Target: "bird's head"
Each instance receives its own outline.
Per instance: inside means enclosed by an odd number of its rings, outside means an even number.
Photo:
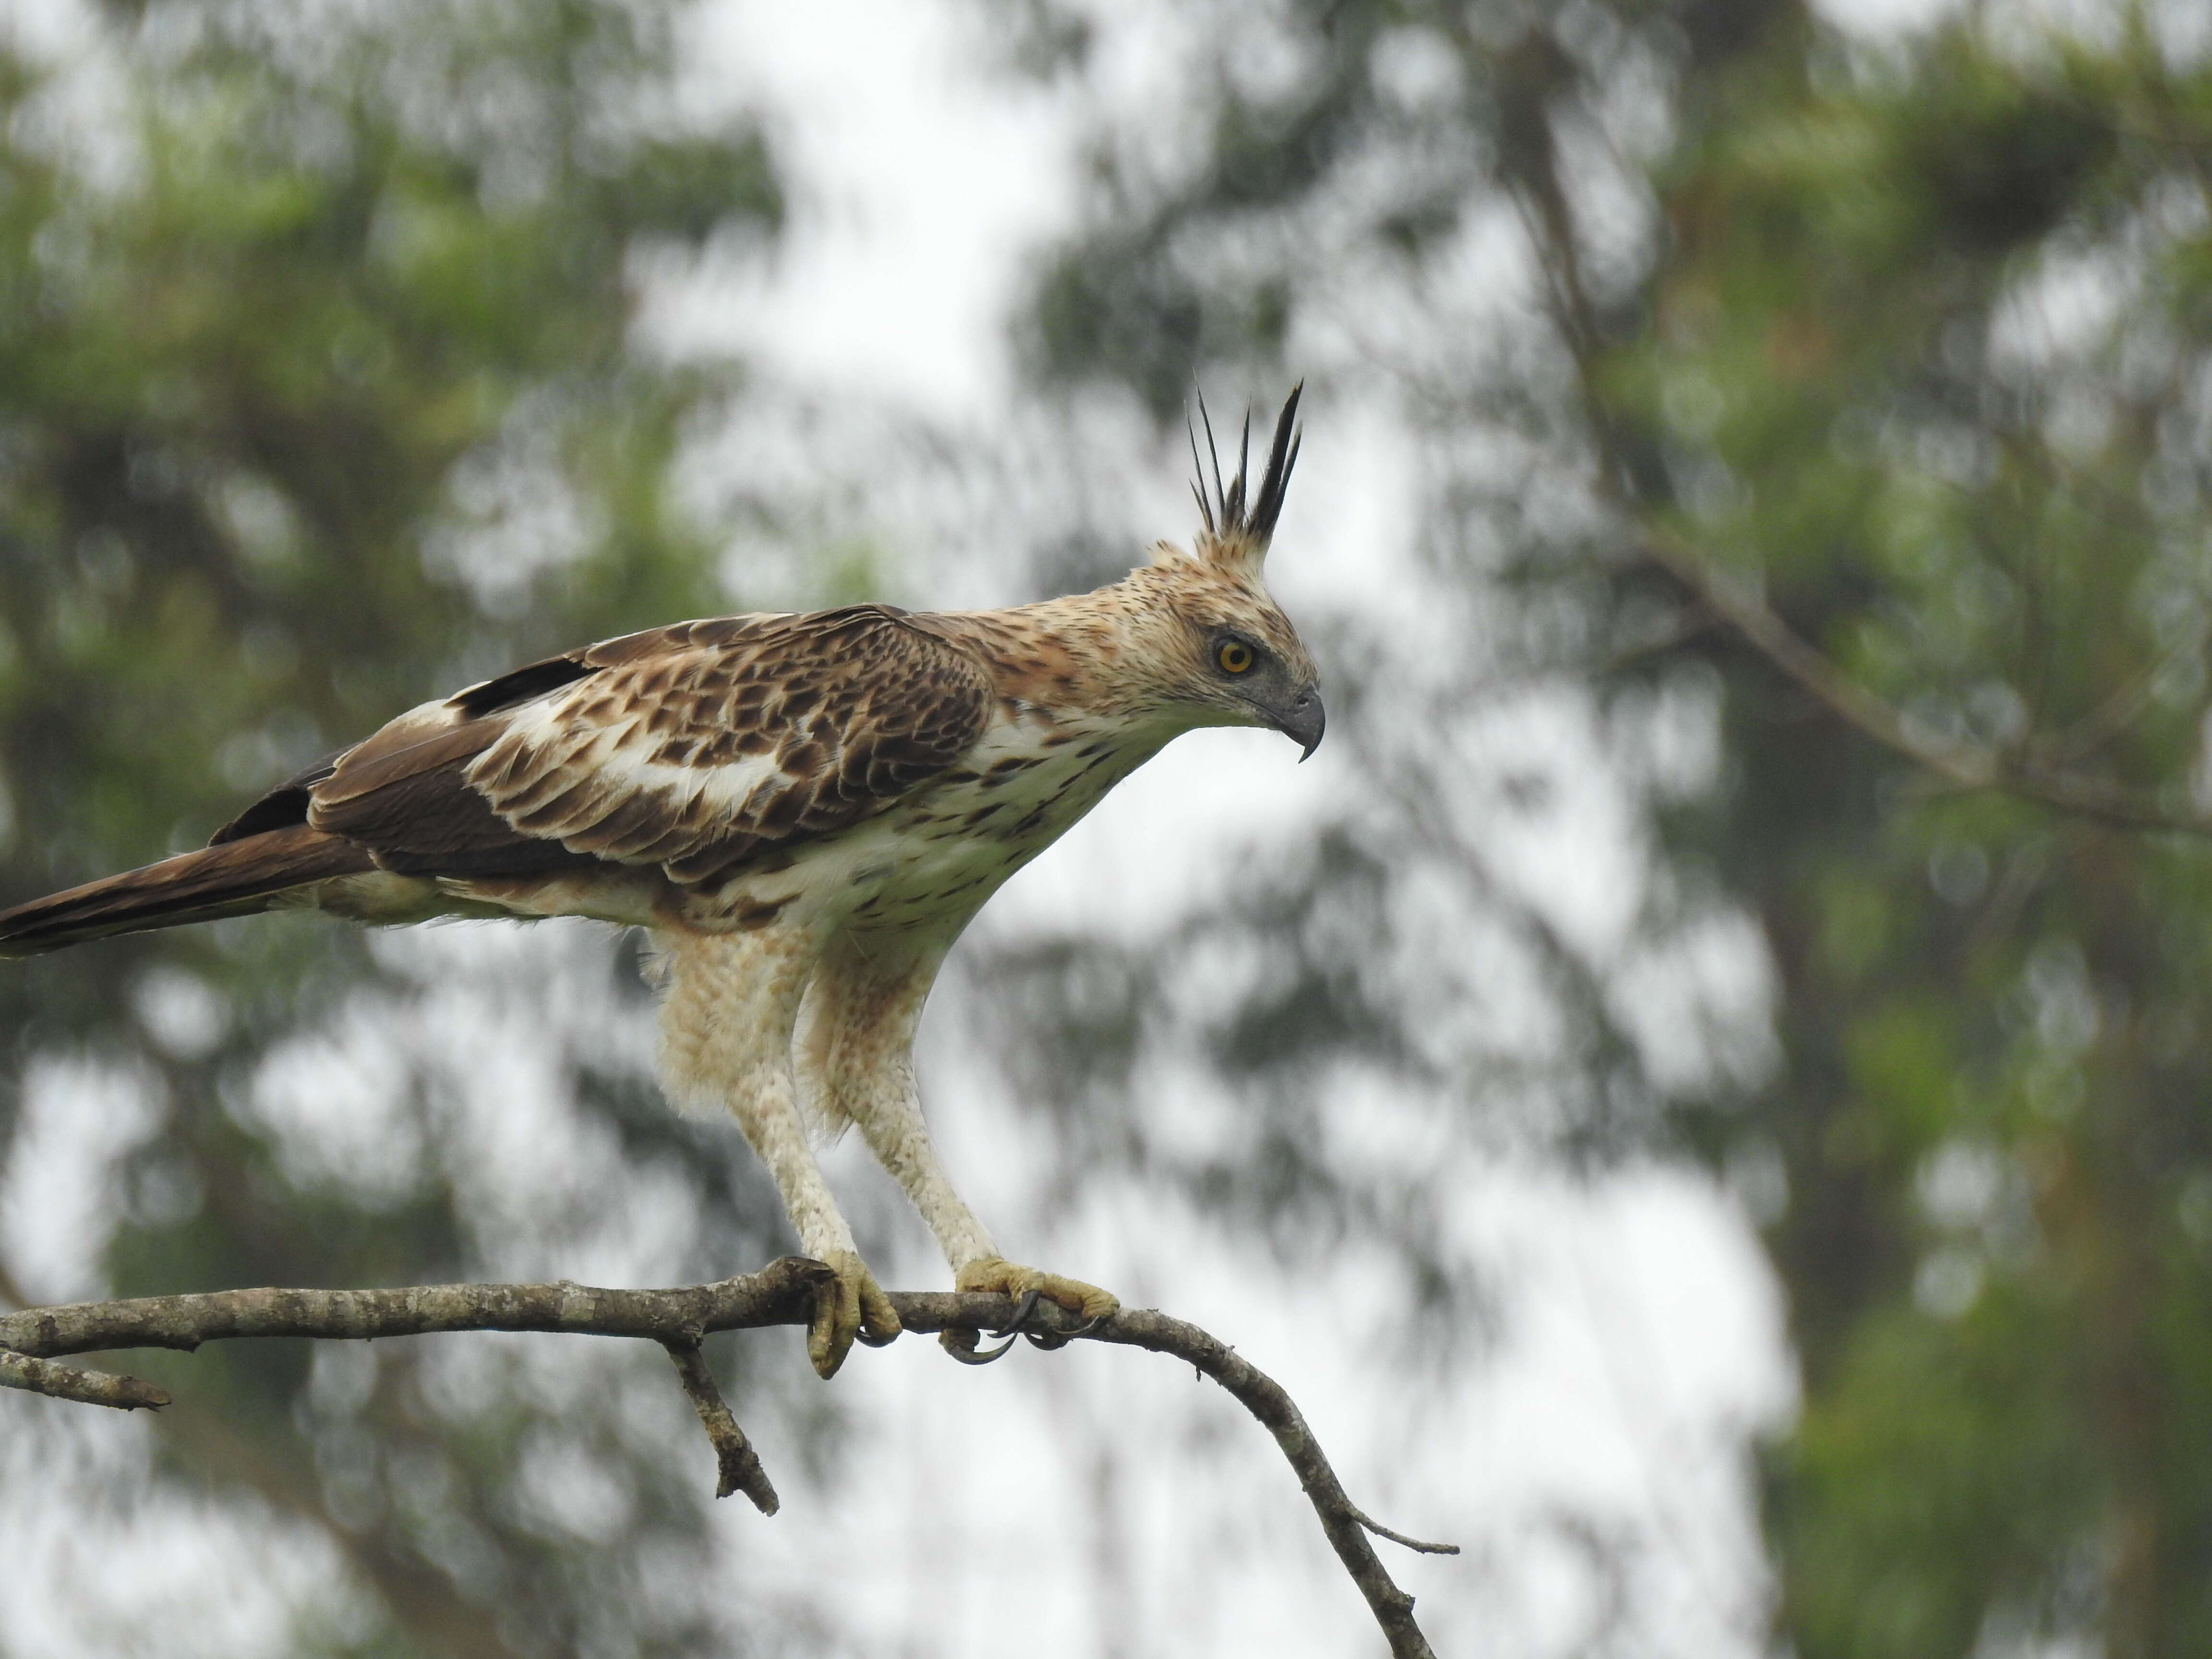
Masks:
[[[1151,564],[1132,574],[1130,586],[1142,592],[1151,623],[1148,655],[1158,668],[1160,702],[1188,726],[1256,726],[1272,727],[1293,738],[1309,757],[1322,740],[1326,720],[1314,664],[1297,633],[1265,588],[1262,568],[1301,441],[1294,422],[1302,388],[1292,392],[1279,417],[1257,491],[1248,491],[1249,416],[1236,475],[1224,488],[1217,455],[1212,456],[1211,496],[1204,463],[1194,485],[1203,526],[1190,550],[1159,543]],[[1214,450],[1210,421],[1206,422],[1207,450]]]

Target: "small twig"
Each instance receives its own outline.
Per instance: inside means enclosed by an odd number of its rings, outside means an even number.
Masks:
[[[1456,1555],[1462,1553],[1460,1546],[1420,1540],[1400,1533],[1376,1521],[1363,1511],[1354,1508],[1352,1516],[1368,1531],[1417,1553],[1443,1555]]]
[[[716,1452],[719,1466],[718,1499],[742,1491],[763,1515],[773,1516],[780,1508],[780,1500],[755,1451],[720,1392],[696,1342],[670,1341],[663,1343],[675,1365],[679,1377]]]
[[[2188,654],[2177,647],[2160,654],[2106,698],[2102,703],[2070,725],[2035,740],[2033,747],[2039,759],[2045,763],[2071,764],[2091,754],[2125,731],[2152,702],[2160,678]]]
[[[764,1513],[774,1513],[777,1498],[697,1352],[701,1337],[715,1331],[810,1323],[817,1291],[832,1274],[824,1263],[788,1256],[754,1274],[673,1290],[612,1290],[575,1285],[454,1285],[380,1291],[259,1289],[26,1309],[0,1316],[0,1382],[100,1405],[166,1405],[169,1395],[149,1384],[47,1364],[45,1357],[143,1346],[192,1350],[204,1341],[247,1337],[366,1339],[469,1330],[534,1331],[651,1339],[665,1346],[718,1455],[720,1495],[743,1490]],[[1272,1433],[1398,1659],[1435,1659],[1413,1615],[1413,1599],[1396,1586],[1373,1552],[1369,1532],[1425,1553],[1452,1553],[1452,1547],[1425,1544],[1381,1526],[1352,1504],[1295,1404],[1281,1386],[1204,1330],[1153,1311],[1123,1310],[1086,1328],[1077,1315],[1040,1303],[1023,1328],[1054,1346],[1074,1336],[1170,1354],[1217,1381]],[[907,1331],[1004,1330],[1014,1322],[1016,1299],[992,1293],[904,1293],[889,1297]]]
[[[172,1404],[172,1396],[162,1387],[133,1377],[55,1364],[40,1358],[0,1348],[0,1385],[67,1401],[123,1409],[158,1408]]]

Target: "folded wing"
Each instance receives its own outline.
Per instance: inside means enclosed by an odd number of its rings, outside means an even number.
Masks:
[[[974,657],[892,608],[869,605],[795,616],[745,616],[684,623],[614,640],[524,668],[402,715],[353,748],[272,791],[217,832],[210,848],[0,914],[0,955],[52,948],[87,938],[264,908],[300,886],[368,873],[465,879],[543,875],[605,863],[660,866],[679,885],[708,886],[738,874],[765,851],[817,838],[860,821],[947,767],[981,734],[993,702],[989,678]]]
[[[371,846],[383,868],[420,873],[464,874],[459,864],[559,858],[660,866],[679,884],[708,884],[738,872],[761,848],[819,837],[860,820],[949,765],[981,735],[992,703],[988,678],[973,657],[886,607],[862,606],[800,616],[738,617],[684,624],[602,643],[568,659],[574,678],[508,704],[483,707],[525,677],[560,672],[543,664],[448,700],[459,720],[393,724],[345,756],[311,792],[307,822]]]

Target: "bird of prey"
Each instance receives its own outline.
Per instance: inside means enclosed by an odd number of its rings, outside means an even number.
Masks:
[[[859,1337],[887,1341],[899,1328],[817,1167],[814,1140],[854,1125],[933,1229],[962,1290],[1038,1294],[1095,1320],[1118,1305],[1104,1290],[1010,1262],[947,1179],[919,1110],[911,1047],[925,1000],[951,945],[990,896],[1165,744],[1202,726],[1273,726],[1311,754],[1325,716],[1308,650],[1263,585],[1263,565],[1297,453],[1296,390],[1283,408],[1258,488],[1247,493],[1249,422],[1234,481],[1196,483],[1201,525],[1189,551],[1163,542],[1127,578],[1091,592],[996,611],[921,615],[872,604],[800,615],[742,615],[658,627],[530,665],[414,709],[256,801],[197,850],[0,913],[0,955],[23,956],[101,937],[275,908],[303,908],[374,925],[467,917],[584,916],[647,929],[657,951],[662,1086],[679,1107],[728,1109],[775,1180],[802,1249],[834,1269],[811,1319],[810,1358],[826,1378]]]

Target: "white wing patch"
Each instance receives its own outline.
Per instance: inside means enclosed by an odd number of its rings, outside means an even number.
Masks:
[[[772,844],[811,839],[854,825],[948,766],[981,735],[994,702],[988,674],[968,652],[876,606],[847,611],[683,627],[584,653],[596,671],[550,696],[504,710],[505,729],[468,763],[465,781],[514,830],[600,860],[662,865],[681,884],[715,881]]]
[[[649,729],[647,711],[635,710],[614,723],[597,724],[574,706],[590,700],[588,682],[569,694],[518,710],[506,733],[472,763],[466,775],[511,824],[526,833],[554,834],[566,844],[620,861],[655,861],[680,856],[744,817],[763,789],[787,791],[797,781],[772,752],[743,755],[720,763],[678,763],[654,758],[665,746]],[[619,812],[624,820],[619,826],[607,823]]]

